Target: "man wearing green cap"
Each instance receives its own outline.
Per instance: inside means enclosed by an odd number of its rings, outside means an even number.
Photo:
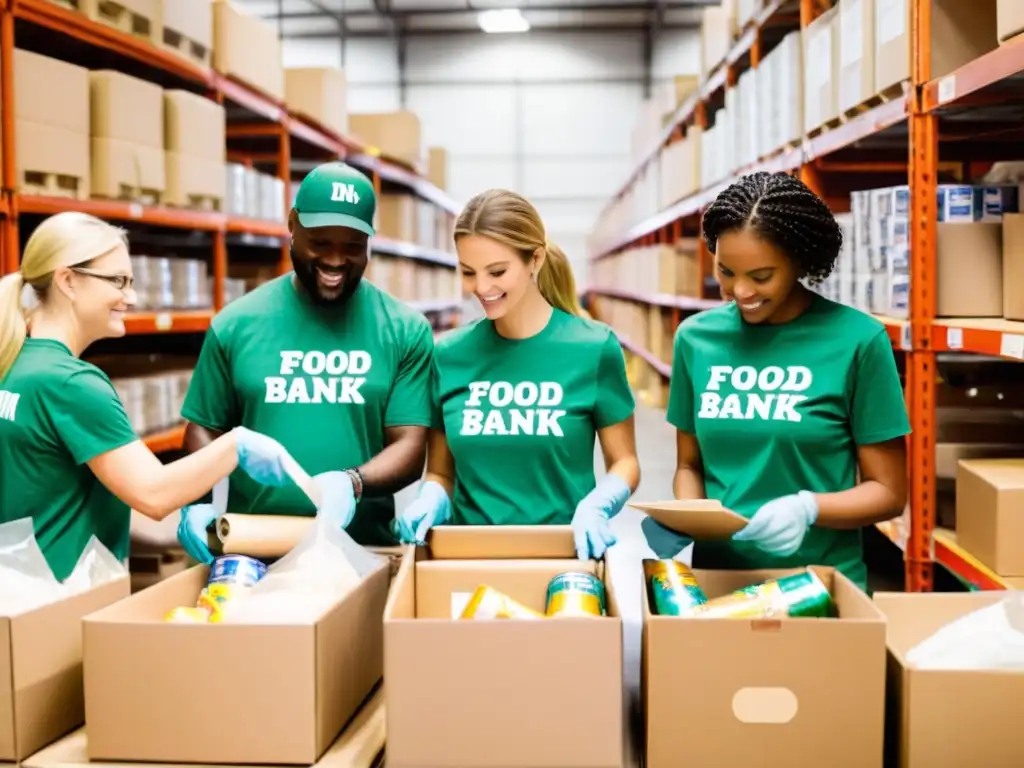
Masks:
[[[426,434],[430,421],[430,372],[433,349],[432,329],[424,316],[362,278],[368,262],[376,203],[373,185],[365,175],[340,161],[317,166],[302,182],[289,215],[293,273],[272,280],[230,304],[214,318],[203,345],[181,413],[187,421],[185,450],[194,451],[238,424],[276,439],[311,476],[329,472],[322,487],[339,524],[365,546],[395,543],[389,524],[394,517],[393,493],[419,478],[424,463]],[[255,514],[313,515],[317,511],[299,488],[286,479],[281,456],[265,456],[265,476],[231,475],[228,511]],[[178,537],[191,556],[209,562],[205,531],[219,513],[209,504],[197,504],[183,510]]]

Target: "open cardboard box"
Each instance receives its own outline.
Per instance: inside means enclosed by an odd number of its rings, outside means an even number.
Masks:
[[[310,624],[233,624],[195,625],[164,622],[164,616],[172,608],[194,604],[209,575],[207,566],[196,566],[87,617],[84,622],[86,715],[89,759],[104,761],[313,765],[321,757],[382,675],[382,618],[389,585],[389,565],[384,561],[355,588]]]
[[[66,599],[11,616],[0,617],[0,761],[18,762],[82,724],[84,720],[82,620],[84,616],[127,597],[130,593],[130,578],[125,576]]]
[[[683,755],[688,764],[706,766],[766,765],[765,754],[788,766],[880,766],[884,752],[885,621],[881,612],[858,587],[833,568],[814,567],[836,603],[838,618],[784,618],[780,619],[692,618],[654,615],[644,586],[642,683],[646,724],[646,768],[678,768]],[[709,599],[797,571],[718,571],[694,569],[694,575]]]
[[[895,764],[907,768],[931,768],[938,766],[1024,766],[1024,734],[1020,720],[1021,706],[1024,701],[1024,672],[1006,671],[946,670],[915,669],[904,660],[908,652],[947,624],[973,611],[995,604],[1007,595],[1002,592],[916,594],[876,593],[873,600],[887,618],[887,638],[889,655],[887,745]]]
[[[388,687],[387,768],[481,768],[515,766],[519,768],[620,768],[623,759],[624,737],[622,665],[622,624],[609,578],[605,577],[609,616],[601,618],[555,618],[540,620],[461,620],[451,618],[478,584],[485,583],[532,609],[544,612],[548,582],[556,575],[570,571],[604,572],[601,563],[577,561],[568,527],[516,527],[435,527],[425,548],[410,548],[393,583],[384,617],[385,675]],[[486,553],[486,558],[470,559],[471,552]],[[456,553],[460,559],[441,557]]]

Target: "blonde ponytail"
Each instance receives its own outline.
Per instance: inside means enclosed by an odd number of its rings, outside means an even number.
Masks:
[[[20,271],[0,278],[0,382],[4,379],[21,351],[27,336],[27,325],[21,306],[22,297],[25,281]]]
[[[546,256],[538,275],[538,287],[545,300],[554,307],[567,313],[579,316],[583,314],[579,303],[574,275],[570,264],[564,252],[557,246],[549,242],[545,246]]]

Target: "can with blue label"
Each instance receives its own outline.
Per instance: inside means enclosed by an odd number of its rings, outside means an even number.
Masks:
[[[224,555],[214,559],[210,567],[210,573],[208,579],[208,584],[227,584],[239,587],[252,587],[263,578],[267,571],[267,566],[259,560],[243,555]]]

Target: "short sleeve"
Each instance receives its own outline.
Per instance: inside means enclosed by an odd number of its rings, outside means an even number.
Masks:
[[[207,333],[187,391],[182,410],[182,418],[202,427],[220,432],[226,432],[239,424],[240,414],[227,356],[223,345],[212,327]]]
[[[624,356],[616,335],[610,331],[602,346],[596,390],[594,421],[597,429],[620,423],[631,416],[635,409],[635,400],[627,378]]]
[[[878,443],[905,436],[911,431],[903,392],[890,341],[886,332],[881,329],[863,349],[852,383],[853,387],[850,418],[852,435],[855,443],[861,445]]]
[[[57,389],[52,398],[46,398],[50,404],[49,415],[59,439],[69,452],[76,464],[82,465],[99,456],[132,443],[139,439],[112,384],[100,370],[82,370],[74,373]]]
[[[673,357],[667,409],[667,421],[679,431],[692,434],[695,430],[693,385],[686,353],[686,345],[684,337],[685,326],[680,326],[676,334],[673,347]]]
[[[385,412],[385,426],[432,426],[432,367],[434,352],[433,337],[429,324],[424,321],[415,324],[402,355]]]

